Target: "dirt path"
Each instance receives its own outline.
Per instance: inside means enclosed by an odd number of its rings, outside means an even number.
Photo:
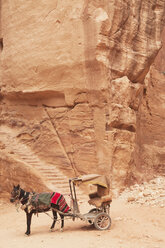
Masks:
[[[48,232],[52,221],[49,216],[40,213],[39,217],[33,215],[32,226],[32,232],[31,236],[27,237],[24,234],[26,226],[25,217],[25,213],[20,209],[18,213],[14,206],[9,204],[5,205],[1,204],[0,207],[0,248],[45,248],[53,247],[64,248],[68,247],[75,248],[150,248],[165,248],[165,209],[160,207],[154,207],[133,205],[124,203],[120,200],[114,200],[111,207],[111,211],[112,225],[110,230],[106,231],[98,231],[81,220],[77,220],[74,222],[71,220],[66,220],[65,225],[64,232],[60,232],[60,224],[57,224],[54,232]]]

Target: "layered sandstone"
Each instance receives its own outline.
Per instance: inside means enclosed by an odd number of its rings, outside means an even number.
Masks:
[[[14,135],[18,142],[23,142],[38,156],[49,164],[52,164],[62,170],[69,175],[77,175],[85,173],[103,173],[108,175],[113,186],[121,188],[124,184],[130,184],[141,179],[143,174],[152,170],[160,171],[164,155],[162,138],[164,134],[163,117],[163,104],[164,96],[162,92],[164,79],[164,73],[157,82],[156,76],[150,77],[145,75],[153,75],[149,69],[161,47],[161,35],[164,23],[165,9],[165,4],[164,0],[138,1],[77,0],[63,2],[55,0],[41,1],[7,1],[1,1],[1,44],[3,44],[1,54],[1,100],[0,104],[1,116],[1,131],[5,132],[7,126]],[[154,162],[150,155],[154,149]],[[160,106],[158,115],[157,110],[158,104]],[[150,137],[150,128],[153,132]],[[158,127],[157,122],[162,122]],[[155,85],[154,90],[151,81]]]
[[[165,157],[165,143],[164,139],[165,127],[165,93],[165,55],[165,27],[162,33],[162,47],[158,54],[145,79],[145,85],[143,94],[143,98],[138,112],[137,125],[138,129],[137,136],[137,163],[140,170],[142,170],[145,175],[145,177],[149,174],[154,174],[158,173],[165,174],[165,163],[164,165]]]
[[[28,191],[34,191],[40,192],[44,191],[48,189],[43,182],[38,174],[34,169],[27,166],[18,160],[13,158],[10,154],[6,155],[1,151],[0,152],[0,183],[1,181],[0,188],[0,199],[3,198],[8,198],[10,197],[9,193],[14,185],[21,183],[21,186]]]

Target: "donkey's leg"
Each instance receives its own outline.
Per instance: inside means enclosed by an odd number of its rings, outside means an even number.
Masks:
[[[60,214],[59,214],[61,218],[61,230],[60,228],[61,232],[63,232],[64,222],[64,215]]]
[[[26,235],[30,235],[30,228],[31,224],[32,212],[28,213],[29,212],[26,212],[27,224],[27,231],[25,233]]]
[[[50,229],[52,231],[54,228],[55,224],[57,220],[57,212],[53,210],[52,211],[54,219],[52,225]]]

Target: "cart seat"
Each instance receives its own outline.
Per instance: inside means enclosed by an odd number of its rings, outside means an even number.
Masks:
[[[94,193],[89,195],[90,199],[88,202],[90,205],[93,205],[99,208],[100,207],[104,205],[110,204],[112,202],[112,198],[111,195],[108,195],[99,197],[98,198],[97,193]]]

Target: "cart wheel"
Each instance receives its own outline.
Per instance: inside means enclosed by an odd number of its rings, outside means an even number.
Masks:
[[[94,208],[90,210],[89,213],[97,213],[101,212],[101,210],[97,208]]]
[[[97,213],[101,212],[101,210],[97,208],[94,208],[90,210],[89,213]],[[94,221],[89,220],[88,219],[88,223],[91,225],[95,224],[92,222]]]
[[[103,212],[101,213],[99,213],[96,217],[94,221],[94,225],[96,229],[101,230],[106,230],[110,228],[111,224],[111,219],[109,215]]]

